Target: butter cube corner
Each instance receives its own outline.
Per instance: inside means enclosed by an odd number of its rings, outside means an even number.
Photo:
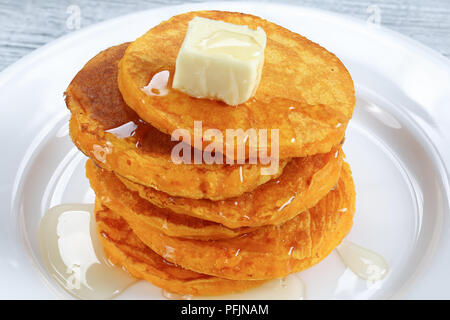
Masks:
[[[252,30],[246,26],[236,25],[220,21],[197,17],[190,21],[186,35],[177,57],[175,73],[172,87],[193,97],[220,100],[229,105],[238,105],[248,100],[255,94],[261,78],[262,69],[264,62],[264,51],[266,44],[266,35],[263,29]]]

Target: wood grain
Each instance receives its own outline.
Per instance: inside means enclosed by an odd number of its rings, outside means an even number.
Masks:
[[[180,4],[187,1],[171,0],[133,0],[129,1],[115,0],[73,0],[69,1],[51,0],[44,1],[32,0],[0,0],[0,71],[20,58],[43,45],[72,31],[65,25],[68,17],[67,8],[71,5],[78,5],[81,10],[81,27],[85,27],[98,22],[137,11],[169,5]],[[314,7],[347,15],[366,20],[369,15],[367,8],[371,5],[377,5],[381,10],[381,25],[404,34],[425,44],[450,58],[450,0],[430,0],[426,1],[416,0],[381,0],[377,1],[357,0],[324,0],[320,1],[306,0],[285,0],[280,2],[289,3],[309,7]],[[193,0],[188,2],[201,2]]]

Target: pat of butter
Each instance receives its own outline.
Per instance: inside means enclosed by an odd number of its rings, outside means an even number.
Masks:
[[[206,98],[220,100],[230,105],[237,105],[246,101],[254,95],[260,82],[264,58],[264,51],[266,44],[266,35],[263,29],[259,27],[256,31],[247,27],[199,17],[195,17],[189,23],[187,32],[176,61],[176,68],[172,87],[196,98]]]

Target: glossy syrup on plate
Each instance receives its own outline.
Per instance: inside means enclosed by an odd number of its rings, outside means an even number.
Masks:
[[[111,264],[106,258],[96,231],[96,225],[93,212],[94,204],[65,204],[50,208],[40,222],[39,236],[42,259],[48,271],[61,287],[73,296],[80,299],[110,299],[115,297],[137,281],[125,271]]]
[[[93,212],[94,204],[66,204],[56,206],[48,210],[40,224],[39,234],[42,257],[49,272],[59,285],[76,298],[83,299],[110,299],[117,296],[137,281],[125,271],[111,264],[105,256],[96,231],[96,225]],[[193,299],[254,300],[268,299],[291,300],[301,300],[306,299],[306,288],[299,274],[291,274],[285,278],[272,280],[267,282],[259,287],[243,292],[211,297],[196,297],[171,293],[165,290],[161,291],[163,298],[174,300],[189,300]],[[376,282],[385,278],[389,271],[388,263],[381,255],[345,240],[336,249],[343,262],[355,275],[364,280]],[[168,248],[168,255],[174,248]],[[291,256],[292,248],[287,254]]]
[[[385,259],[379,254],[371,250],[364,248],[349,241],[344,240],[336,249],[345,265],[356,275],[361,279],[373,282],[379,281],[385,278],[389,271],[389,266]]]

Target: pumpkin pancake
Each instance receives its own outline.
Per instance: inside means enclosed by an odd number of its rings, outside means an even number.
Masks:
[[[238,228],[247,226],[254,227],[271,224],[280,224],[292,218],[301,212],[313,206],[331,190],[337,183],[342,163],[343,153],[341,149],[333,149],[331,152],[308,157],[292,159],[285,168],[282,175],[278,178],[261,185],[253,191],[245,193],[241,196],[218,201],[203,199],[197,200],[171,196],[165,193],[135,183],[122,177],[118,176],[128,189],[138,192],[140,196],[159,207],[168,209],[176,213],[195,217],[219,223],[230,228]]]
[[[171,159],[171,150],[178,142],[171,141],[171,137],[139,119],[135,112],[126,105],[117,86],[117,64],[129,44],[124,44],[106,49],[88,62],[72,81],[66,92],[66,103],[72,114],[70,122],[70,131],[72,139],[77,147],[88,156],[95,159],[105,169],[114,171],[134,182],[160,190],[170,195],[196,199],[203,198],[217,200],[237,196],[249,191],[279,175],[288,161],[280,161],[279,170],[273,175],[261,175],[262,166],[247,164],[240,165],[174,164]]]
[[[342,240],[352,227],[355,204],[355,190],[349,165],[345,163],[337,187],[326,195],[317,205],[279,226],[268,226],[262,227],[248,234],[236,238],[213,241],[205,241],[184,239],[168,236],[156,229],[151,229],[130,220],[126,211],[119,213],[129,224],[134,233],[148,246],[167,260],[185,268],[201,273],[234,280],[261,280],[285,277],[289,274],[303,270],[317,263],[327,256]]]
[[[328,152],[342,141],[349,120],[352,116],[355,101],[353,81],[345,67],[337,57],[320,46],[299,35],[273,23],[255,16],[241,13],[214,11],[199,11],[177,15],[153,28],[129,46],[119,64],[118,84],[124,99],[130,107],[136,111],[140,117],[160,130],[169,134],[179,128],[187,129],[194,136],[194,121],[202,121],[203,129],[217,129],[224,133],[226,129],[279,129],[279,158],[301,157]],[[246,25],[252,29],[262,26],[267,36],[267,43],[261,81],[254,97],[238,106],[230,106],[215,100],[193,98],[184,93],[171,88],[178,53],[185,36],[189,21],[197,16],[240,25]],[[170,75],[164,94],[147,95],[141,88],[147,86],[154,76],[163,71],[168,71]],[[267,147],[270,153],[270,140]]]
[[[245,227],[237,229],[230,229],[220,224],[185,215],[177,214],[168,209],[160,208],[143,199],[135,192],[128,190],[115,174],[96,166],[92,160],[88,160],[86,164],[86,174],[89,179],[91,186],[96,194],[97,198],[101,200],[102,204],[115,212],[120,212],[127,211],[127,215],[133,222],[142,224],[143,228],[147,227],[152,228],[164,233],[169,236],[194,239],[207,240],[212,240],[236,237],[245,233],[252,232],[252,228]]]
[[[97,230],[107,256],[115,265],[123,266],[133,277],[146,280],[170,292],[182,295],[204,296],[215,295],[244,291],[257,286],[263,283],[262,281],[238,281],[223,279],[198,273],[178,267],[169,262],[146,246],[143,242],[139,240],[129,227],[125,220],[117,214],[105,207],[101,205],[100,201],[96,200],[95,209],[95,215],[97,223]]]

